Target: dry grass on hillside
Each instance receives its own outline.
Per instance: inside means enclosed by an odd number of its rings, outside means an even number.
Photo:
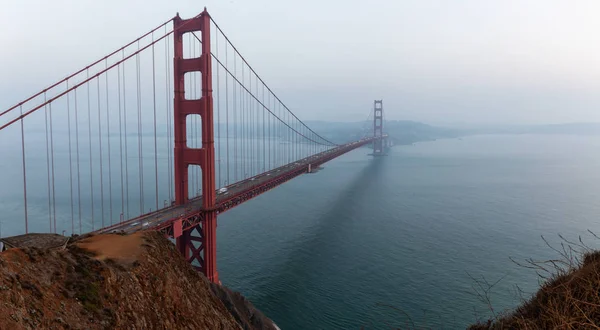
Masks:
[[[499,316],[495,319],[477,323],[469,328],[473,330],[488,329],[600,329],[600,251],[594,251],[584,244],[581,239],[577,242],[571,242],[564,239],[560,249],[552,248],[560,254],[560,259],[541,262],[530,260],[520,266],[535,269],[544,280],[544,283],[535,295],[529,300],[525,302],[513,312]]]

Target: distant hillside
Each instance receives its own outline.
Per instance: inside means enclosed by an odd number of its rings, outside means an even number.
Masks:
[[[423,141],[428,141],[445,138],[455,138],[471,134],[466,130],[457,129],[433,126],[418,122],[408,121],[389,121],[385,123],[384,131],[389,134],[392,140],[396,144],[410,144]]]
[[[389,134],[394,144],[401,144],[405,145],[423,141],[429,141],[444,138],[454,138],[471,134],[472,130],[457,129],[433,126],[418,122],[401,120],[402,121],[386,121],[384,124],[384,132]],[[323,136],[337,143],[341,143],[358,139],[364,136],[372,135],[373,127],[373,122],[351,122],[347,123],[312,121],[307,123],[307,125]]]
[[[557,134],[580,135],[600,135],[600,123],[566,123],[564,124],[534,125],[507,125],[492,127],[475,128],[471,131],[478,134]]]
[[[552,134],[575,135],[600,135],[600,123],[574,123],[543,125],[503,125],[463,128],[456,128],[435,126],[413,121],[401,120],[399,121],[385,121],[384,126],[384,132],[389,134],[394,144],[406,145],[418,142],[447,138],[455,138],[472,135],[495,134]],[[334,122],[310,121],[306,124],[320,134],[336,143],[342,143],[373,134],[373,122]]]

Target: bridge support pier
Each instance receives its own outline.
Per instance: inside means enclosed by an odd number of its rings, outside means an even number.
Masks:
[[[207,212],[202,216],[203,220],[200,224],[182,232],[182,235],[176,238],[176,246],[183,256],[192,266],[196,270],[205,274],[208,280],[215,283],[219,282],[216,266],[216,212]]]
[[[203,272],[206,276],[208,280],[214,283],[220,283],[218,276],[216,258],[217,258],[216,251],[217,251],[216,244],[216,235],[217,219],[217,215],[216,211],[210,211],[205,214],[204,219],[203,227],[204,247],[204,267]]]
[[[181,235],[176,238],[176,246],[185,258],[199,271],[203,272],[211,282],[219,283],[216,262],[216,228],[217,214],[215,210],[216,201],[214,129],[212,86],[212,75],[210,31],[210,17],[206,9],[200,15],[188,20],[182,20],[178,15],[173,19],[174,33],[174,105],[173,109],[174,119],[174,165],[175,205],[185,205],[188,201],[188,166],[193,165],[199,165],[202,171],[202,199],[201,224],[188,228],[182,228]],[[188,115],[197,115],[201,116],[202,148],[188,148],[186,138],[186,120]],[[202,50],[199,58],[184,58],[183,41],[183,34],[200,31],[202,42]],[[195,100],[185,98],[185,82],[184,75],[189,72],[200,72],[201,99]]]

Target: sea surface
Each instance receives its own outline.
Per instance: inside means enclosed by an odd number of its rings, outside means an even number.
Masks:
[[[542,260],[559,257],[543,240],[542,235],[552,246],[560,247],[559,233],[568,240],[577,242],[580,236],[588,246],[599,247],[600,243],[587,230],[600,234],[600,137],[559,135],[484,135],[419,143],[409,146],[394,146],[388,156],[373,159],[368,148],[356,150],[325,164],[323,171],[299,177],[219,216],[218,227],[218,269],[223,284],[240,292],[283,329],[346,329],[435,328],[458,329],[516,306],[536,290],[540,279],[534,271],[517,265],[527,259]],[[128,153],[119,149],[120,136],[112,136],[110,167],[108,159],[108,139],[101,150],[93,137],[80,137],[79,169],[75,151],[74,139],[70,144],[67,135],[59,132],[54,135],[54,186],[50,180],[52,158],[48,156],[46,140],[43,131],[25,138],[28,226],[30,232],[80,233],[119,221],[121,214],[132,216],[160,207],[170,198],[169,140],[159,139],[156,159],[152,143],[144,143],[142,158],[138,153],[136,137],[131,137]],[[17,126],[11,138],[0,138],[0,237],[22,234],[25,230],[22,152]],[[222,165],[217,185],[222,186],[247,173],[227,172]],[[290,145],[271,141],[275,167]],[[198,187],[198,173],[190,174],[192,195]],[[242,144],[230,139],[232,155]],[[219,159],[226,159],[227,149],[217,151]],[[258,173],[262,170],[258,164],[253,170]]]
[[[599,233],[600,197],[600,137],[532,135],[485,135],[420,143],[409,146],[395,146],[387,157],[375,158],[368,156],[369,150],[359,149],[326,164],[321,172],[300,177],[220,216],[218,228],[218,264],[221,280],[226,285],[241,292],[283,329],[386,329],[402,327],[461,329],[476,321],[514,307],[536,290],[540,279],[533,270],[518,266],[510,258],[520,262],[529,258],[540,260],[559,256],[542,240],[543,235],[551,245],[560,247],[559,233],[569,240],[577,241],[580,235],[588,246],[599,247],[600,243],[587,230]],[[478,285],[485,281],[493,286],[488,293],[490,305],[480,299]]]

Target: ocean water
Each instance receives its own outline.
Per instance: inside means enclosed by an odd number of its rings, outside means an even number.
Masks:
[[[463,328],[477,320],[513,307],[536,290],[539,280],[534,271],[518,266],[510,260],[541,259],[558,257],[542,240],[542,235],[553,245],[561,243],[558,234],[575,241],[580,236],[591,247],[600,245],[587,230],[599,232],[598,217],[600,213],[600,137],[523,135],[515,136],[487,135],[419,143],[411,146],[396,146],[387,157],[371,158],[367,149],[356,150],[327,164],[321,172],[300,177],[220,216],[218,226],[218,265],[222,283],[241,292],[283,329],[389,329],[393,327],[444,328],[448,329]],[[474,278],[497,284],[490,291],[491,308],[477,298]]]
[[[554,258],[558,255],[545,244],[542,235],[553,245],[561,244],[557,234],[576,241],[580,235],[589,246],[600,246],[587,229],[600,233],[598,218],[600,211],[600,137],[532,135],[484,135],[397,146],[386,157],[372,158],[368,149],[356,150],[326,164],[322,171],[297,178],[219,216],[218,229],[218,266],[222,283],[242,293],[283,329],[385,329],[403,327],[456,329],[515,306],[538,288],[539,279],[533,271],[516,265],[509,258],[517,260]],[[118,221],[121,213],[134,215],[163,204],[169,197],[168,140],[159,139],[157,160],[153,155],[153,143],[145,143],[143,157],[138,157],[135,136],[127,158],[120,154],[118,136],[111,137],[113,143],[111,167],[107,162],[107,139],[103,152],[92,137],[92,153],[85,137],[81,138],[79,181],[74,158],[69,162],[68,135],[55,133],[55,188],[50,190],[45,139],[42,131],[26,137],[26,158],[29,231],[40,232],[55,231],[68,235]],[[14,136],[0,138],[0,235],[9,236],[24,233],[24,208],[21,148],[17,128]],[[489,295],[492,308],[478,299],[475,279],[496,283]],[[223,171],[218,180],[220,187],[246,174]],[[129,167],[125,175],[124,199],[121,190],[121,162],[127,159]],[[290,145],[273,142],[278,161]],[[104,202],[98,200],[98,187],[103,187]],[[189,176],[199,186],[198,173]],[[98,157],[102,152],[105,163],[100,164]]]

